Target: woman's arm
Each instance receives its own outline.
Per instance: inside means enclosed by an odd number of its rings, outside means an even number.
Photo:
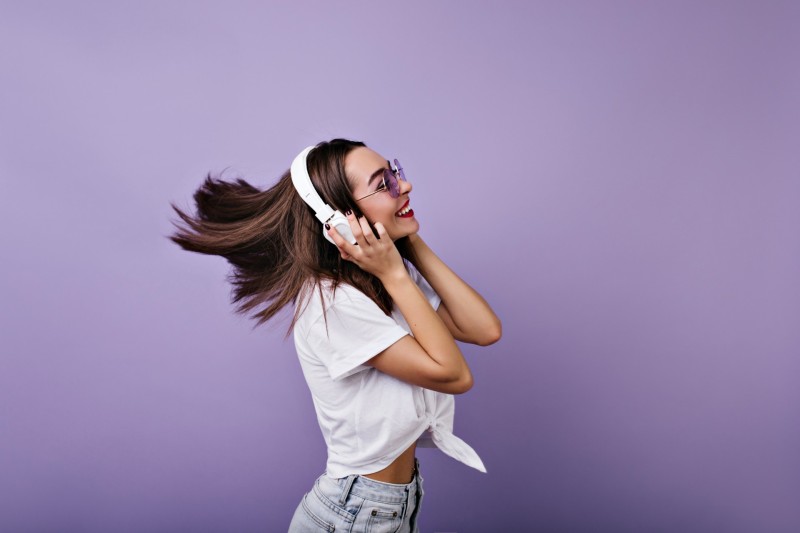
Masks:
[[[448,328],[437,314],[404,267],[401,256],[380,222],[375,224],[379,237],[375,238],[365,219],[357,220],[351,212],[347,217],[358,246],[351,244],[340,236],[335,228],[325,226],[337,245],[344,259],[352,261],[362,268],[378,277],[407,321],[414,336],[405,336],[366,362],[381,371],[404,381],[430,389],[451,394],[459,394],[471,389],[473,382],[471,372],[460,350]]]
[[[408,237],[417,257],[413,264],[442,299],[437,313],[455,338],[460,341],[485,346],[498,341],[502,334],[502,324],[486,301],[477,292],[450,269],[428,246],[417,233]]]
[[[367,364],[407,382],[411,382],[430,389],[453,394],[464,393],[472,387],[473,380],[469,367],[448,328],[433,309],[428,301],[404,268],[394,275],[381,277],[382,283],[405,318],[414,336],[406,336],[367,362]]]

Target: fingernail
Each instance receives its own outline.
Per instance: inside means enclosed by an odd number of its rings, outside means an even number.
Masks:
[[[330,225],[327,223],[324,224],[325,228],[329,230],[330,229]]]
[[[346,216],[350,216],[352,213],[352,211],[351,210],[347,210],[345,213]]]

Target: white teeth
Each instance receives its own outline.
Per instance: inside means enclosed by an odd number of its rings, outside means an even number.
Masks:
[[[410,205],[404,209],[398,212],[396,216],[400,216],[404,215],[410,211],[411,210]]]

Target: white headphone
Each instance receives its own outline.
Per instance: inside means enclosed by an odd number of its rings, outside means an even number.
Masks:
[[[341,236],[352,244],[356,243],[348,220],[340,211],[332,209],[329,205],[325,203],[314,188],[309,175],[306,161],[308,154],[316,146],[309,146],[296,156],[291,166],[290,171],[293,185],[302,198],[313,210],[317,219],[323,224],[322,234],[330,243],[336,244],[323,225],[328,224],[336,229]]]

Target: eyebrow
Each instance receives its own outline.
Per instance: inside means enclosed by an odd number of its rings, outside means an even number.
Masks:
[[[384,171],[388,168],[384,167],[383,167],[373,172],[368,181],[367,187],[369,187],[375,179],[383,175]],[[387,164],[389,164],[389,162],[387,159]],[[390,169],[391,167],[392,166],[387,167]]]

